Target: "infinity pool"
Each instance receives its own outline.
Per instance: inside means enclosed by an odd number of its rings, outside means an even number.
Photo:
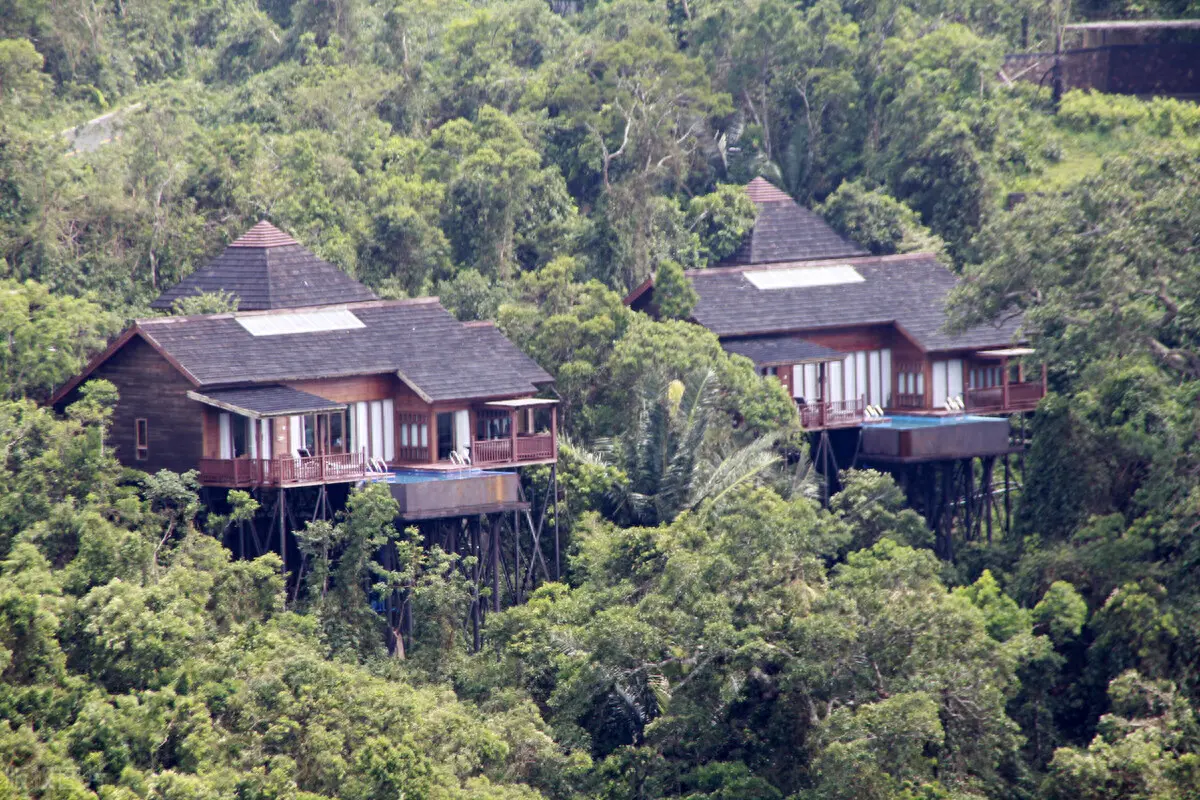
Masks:
[[[390,472],[385,481],[391,484],[410,484],[434,481],[449,481],[480,477],[490,475],[511,474],[506,472],[480,469],[452,470],[435,470],[405,469]]]
[[[885,421],[864,423],[865,428],[906,430],[954,425],[964,423],[991,422],[1003,421],[1003,418],[988,417],[973,415],[932,417],[922,416],[897,415],[888,417]]]

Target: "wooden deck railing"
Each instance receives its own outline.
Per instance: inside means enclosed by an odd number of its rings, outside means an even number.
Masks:
[[[239,458],[235,459],[201,459],[199,467],[199,480],[203,484],[234,488],[264,486],[281,487],[292,485],[349,482],[367,477],[368,471],[365,457],[361,452],[307,457],[286,456],[270,459]]]
[[[508,462],[512,460],[512,438],[498,438],[487,440],[478,440],[473,443],[471,456],[474,465],[484,465]]]
[[[549,460],[555,458],[556,442],[553,433],[539,433],[541,434],[518,435],[515,440],[516,446],[516,454],[514,459],[512,438],[502,438],[483,440],[477,440],[473,443],[471,457],[473,465],[486,466],[501,464]]]
[[[864,417],[865,400],[861,397],[853,400],[831,401],[820,403],[809,403],[799,409],[802,427],[811,430],[824,428],[856,425],[861,423]]]
[[[1005,395],[1005,386],[1001,385],[984,388],[968,389],[965,394],[966,409],[970,411],[983,412],[997,412],[1030,410],[1035,408],[1046,392],[1042,381],[1028,381],[1020,383],[1010,383],[1007,387],[1007,403]]]
[[[895,408],[919,409],[925,407],[925,399],[924,394],[906,393],[897,393],[895,396]]]
[[[521,436],[517,436],[517,461],[527,461],[552,459],[555,455],[555,443],[554,436],[550,433],[543,433]]]

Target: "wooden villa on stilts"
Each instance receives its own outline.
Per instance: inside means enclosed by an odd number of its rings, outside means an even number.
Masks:
[[[802,426],[812,433],[814,461],[833,485],[838,469],[864,463],[903,472],[908,464],[940,464],[965,469],[960,462],[1003,457],[1019,448],[1010,442],[1008,420],[985,418],[1018,416],[1033,410],[1047,391],[1045,363],[1028,370],[1025,361],[1035,353],[1019,338],[1019,319],[949,333],[944,303],[958,279],[929,252],[874,257],[830,228],[824,220],[760,177],[745,187],[759,211],[754,228],[734,255],[714,267],[686,272],[698,298],[690,320],[716,333],[726,351],[749,358],[762,376],[776,377],[796,402]],[[921,480],[938,486],[933,502],[920,499],[929,493],[913,489],[913,501],[936,526],[947,509],[961,507],[962,497],[937,500],[950,489],[925,467]],[[650,278],[625,299],[631,308],[655,315],[654,281]],[[992,469],[989,462],[970,474],[987,476],[989,494]],[[917,477],[897,476],[908,486],[916,485]]]
[[[450,552],[480,557],[470,577],[476,584],[475,628],[484,612],[482,587],[491,586],[493,609],[506,597],[518,600],[538,579],[559,577],[556,517],[554,553],[547,557],[540,543],[548,507],[556,503],[557,399],[546,394],[552,378],[489,323],[460,323],[433,298],[379,300],[368,290],[264,221],[152,304],[167,309],[175,300],[204,292],[229,292],[240,300],[237,312],[139,319],[52,396],[58,411],[73,402],[87,379],[104,379],[116,385],[120,396],[111,423],[110,442],[123,465],[148,472],[195,470],[208,500],[219,505],[229,489],[249,490],[268,509],[266,537],[253,530],[253,551],[242,537],[240,556],[274,549],[298,572],[299,551],[289,534],[306,518],[328,518],[345,499],[351,486],[367,481],[386,481],[400,506],[400,525],[414,523]],[[519,468],[548,464],[551,478],[537,516],[520,478]]]

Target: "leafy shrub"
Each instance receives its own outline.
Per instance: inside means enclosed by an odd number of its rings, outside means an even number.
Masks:
[[[1105,94],[1092,90],[1069,92],[1063,97],[1058,116],[1061,123],[1073,130],[1081,132],[1094,131],[1109,132],[1119,128],[1129,128],[1162,137],[1180,133],[1194,133],[1200,130],[1200,104],[1169,98],[1156,98],[1146,101],[1130,96]]]
[[[1059,120],[1069,128],[1080,132],[1093,131],[1109,132],[1119,127],[1136,127],[1145,121],[1149,115],[1147,104],[1133,97],[1103,94],[1092,90],[1086,92],[1075,90],[1064,95],[1058,112]]]

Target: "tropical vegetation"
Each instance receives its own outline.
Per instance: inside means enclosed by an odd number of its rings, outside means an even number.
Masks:
[[[1192,102],[1068,93],[1057,108],[1048,89],[995,79],[1004,53],[1048,48],[1066,6],[1031,2],[774,0],[0,0],[0,798],[147,800],[351,798],[753,799],[1182,798],[1200,796],[1200,175],[1200,113]],[[387,298],[436,293],[461,319],[490,319],[556,377],[567,441],[559,458],[566,574],[487,622],[479,650],[461,628],[471,598],[452,557],[396,525],[391,496],[374,488],[356,494],[338,519],[299,532],[313,569],[286,579],[275,556],[237,561],[218,542],[221,530],[256,509],[247,495],[223,518],[202,505],[194,476],[123,470],[105,443],[114,390],[98,381],[60,416],[43,404],[50,393],[158,295],[260,219],[268,219]],[[739,186],[761,174],[877,254],[932,249],[965,279],[953,305],[960,325],[1020,313],[1053,389],[1034,415],[1009,534],[958,543],[952,563],[935,557],[932,534],[888,475],[849,472],[827,506],[819,503],[791,399],[687,318],[694,299],[683,273],[729,256],[753,224],[755,211]],[[394,654],[370,594],[404,581],[418,610],[409,652]],[[1186,3],[1096,1],[1076,12],[1107,16],[1189,14]],[[622,296],[652,275],[662,288],[660,320],[627,309]],[[231,297],[204,297],[182,312],[228,309]],[[385,570],[373,554],[392,541],[401,559]]]

